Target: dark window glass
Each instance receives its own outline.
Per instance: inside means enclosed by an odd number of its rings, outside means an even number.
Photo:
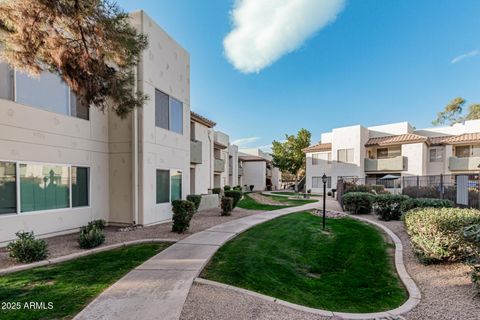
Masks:
[[[80,207],[89,205],[89,169],[84,167],[72,167],[72,207]]]
[[[2,99],[13,100],[13,82],[12,71],[7,64],[3,63],[0,63],[0,98]]]
[[[170,200],[170,175],[169,170],[157,170],[156,173],[156,203],[168,203]]]
[[[16,167],[15,163],[5,162],[0,162],[0,214],[11,213],[17,213],[16,196]]]
[[[171,176],[171,201],[183,199],[182,198],[182,172],[180,171],[174,171]]]
[[[168,95],[167,95],[162,92],[158,90],[155,90],[155,125],[158,127],[163,128],[168,130],[169,128],[169,99]]]
[[[71,90],[70,92],[70,98],[71,116],[86,120],[89,120],[89,108],[87,104],[82,102],[81,101]]]

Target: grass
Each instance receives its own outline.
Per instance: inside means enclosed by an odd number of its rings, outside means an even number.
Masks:
[[[95,297],[131,270],[170,245],[166,243],[146,244],[131,246],[94,254],[63,263],[9,274],[0,277],[0,301],[2,305],[0,312],[0,319],[69,319],[79,312]],[[45,303],[46,309],[37,310],[25,308],[25,303],[31,302]],[[8,302],[19,302],[21,307],[19,310],[7,310],[3,304]],[[48,309],[48,302],[52,303],[53,308]]]
[[[298,195],[301,193],[287,191],[283,192],[273,192],[272,190],[271,194],[275,194],[284,195],[293,196]]]
[[[266,196],[271,198],[276,201],[284,203],[284,205],[275,205],[263,204],[256,201],[247,194],[244,194],[244,197],[238,202],[238,207],[245,209],[251,210],[270,211],[289,207],[302,205],[308,203],[317,202],[314,200],[300,200],[294,199],[294,200],[279,196]]]
[[[382,234],[372,226],[349,218],[327,220],[328,232],[321,232],[321,219],[305,211],[278,218],[255,227],[243,233],[220,248],[202,273],[202,277],[236,286],[302,305],[334,311],[353,312],[373,312],[386,310],[398,307],[407,299],[407,293],[395,272],[391,254],[392,245],[385,242]]]

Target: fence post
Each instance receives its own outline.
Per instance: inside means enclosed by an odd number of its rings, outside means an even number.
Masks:
[[[420,197],[419,196],[419,178],[421,177],[417,176],[416,177],[416,198]]]
[[[440,174],[440,198],[443,199],[444,197],[443,179],[443,174]]]

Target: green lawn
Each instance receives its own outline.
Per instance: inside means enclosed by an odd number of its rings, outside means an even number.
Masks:
[[[343,312],[373,312],[386,310],[398,307],[407,299],[407,294],[395,272],[392,258],[388,252],[392,250],[392,245],[385,243],[383,235],[372,226],[349,218],[327,220],[328,233],[321,232],[321,219],[306,212],[300,212],[275,219],[257,226],[243,233],[220,248],[203,272],[202,277],[258,292],[291,302],[311,307]]]
[[[270,192],[273,194],[285,195],[292,196],[299,195],[299,193],[288,191],[284,191],[286,192]]]
[[[309,203],[315,202],[315,200],[299,200],[295,199],[295,200],[288,199],[284,197],[278,196],[264,196],[269,197],[275,200],[283,203],[286,205],[271,205],[259,203],[253,199],[247,194],[244,194],[244,197],[239,202],[237,206],[244,209],[255,210],[268,211],[280,209],[295,206],[297,206]]]
[[[2,305],[0,312],[0,319],[70,319],[83,309],[91,300],[131,270],[154,255],[168,247],[169,243],[146,244],[131,246],[95,254],[63,263],[0,276],[0,301]],[[53,308],[49,310],[34,310],[25,308],[26,302],[43,302],[48,309],[48,302],[53,303]],[[6,302],[20,302],[21,310],[6,310]]]

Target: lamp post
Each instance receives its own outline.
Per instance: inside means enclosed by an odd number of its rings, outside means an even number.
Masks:
[[[326,185],[328,177],[327,177],[325,173],[324,173],[322,177],[323,187],[323,229],[325,229],[326,209]]]

